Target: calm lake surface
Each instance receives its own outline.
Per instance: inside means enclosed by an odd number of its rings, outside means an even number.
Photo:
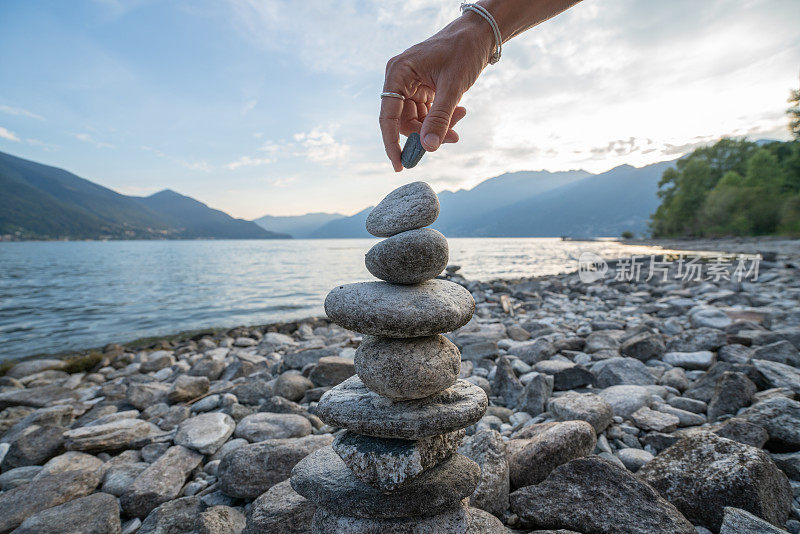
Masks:
[[[36,354],[56,353],[201,328],[261,324],[324,314],[322,306],[326,293],[337,284],[373,279],[363,264],[364,255],[377,239],[346,239],[334,240],[145,241],[0,243],[0,361]],[[450,242],[450,262],[462,266],[461,274],[470,279],[485,280],[551,274],[577,269],[577,259],[582,251],[593,251],[607,258],[648,253],[657,249],[627,246],[614,242],[565,242],[555,238],[453,238]]]

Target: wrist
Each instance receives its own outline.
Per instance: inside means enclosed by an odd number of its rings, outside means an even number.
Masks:
[[[464,39],[481,51],[485,53],[485,61],[488,65],[489,60],[496,48],[496,40],[490,24],[482,16],[470,11],[466,11],[454,23],[458,25],[459,32],[463,35]]]

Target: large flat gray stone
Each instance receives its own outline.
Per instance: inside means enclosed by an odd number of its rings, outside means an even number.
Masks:
[[[326,447],[315,452],[300,461],[292,471],[291,484],[296,491],[316,504],[338,514],[356,517],[376,518],[380,519],[402,517],[428,517],[451,510],[474,491],[480,478],[480,468],[476,463],[459,454],[454,454],[448,459],[424,473],[409,484],[391,493],[385,493],[364,483],[353,474],[332,448]]]
[[[349,379],[324,394],[316,407],[317,415],[325,422],[333,426],[370,436],[414,440],[457,430],[475,423],[482,417],[488,407],[488,398],[482,389],[464,380],[459,380],[451,387],[435,395],[420,400],[393,401],[369,390],[357,376]]]
[[[325,299],[325,311],[330,319],[344,328],[365,334],[388,337],[403,338],[429,336],[458,329],[469,321],[475,309],[474,299],[467,289],[452,282],[436,279],[416,285],[402,285],[383,282],[364,282],[340,286],[332,290]]]
[[[466,532],[470,522],[470,513],[467,504],[460,504],[452,510],[426,518],[403,518],[381,519],[361,518],[341,515],[324,508],[318,508],[313,518],[312,529],[312,534],[422,534],[450,534]]]

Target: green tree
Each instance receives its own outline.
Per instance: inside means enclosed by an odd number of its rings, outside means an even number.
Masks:
[[[793,105],[787,110],[790,120],[789,128],[795,139],[800,140],[800,89],[792,90],[790,94],[789,103]]]
[[[795,194],[784,201],[781,211],[779,230],[781,234],[796,236],[800,236],[800,194]]]

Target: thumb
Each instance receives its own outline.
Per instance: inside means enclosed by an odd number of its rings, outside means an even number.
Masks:
[[[461,97],[461,92],[456,89],[452,86],[448,85],[443,87],[436,92],[433,103],[424,120],[421,128],[420,135],[423,147],[427,151],[431,152],[437,150],[444,140],[446,134],[449,129],[453,113]]]

